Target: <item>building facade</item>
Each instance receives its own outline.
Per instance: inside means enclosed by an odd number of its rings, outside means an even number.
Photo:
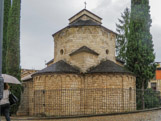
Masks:
[[[161,67],[159,63],[156,69],[155,76],[155,78],[151,80],[150,81],[148,84],[148,88],[152,88],[153,90],[161,92]]]

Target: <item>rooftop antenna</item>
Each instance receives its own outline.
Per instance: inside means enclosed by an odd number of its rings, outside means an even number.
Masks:
[[[85,3],[85,10],[87,5],[86,1],[85,0],[84,5]]]

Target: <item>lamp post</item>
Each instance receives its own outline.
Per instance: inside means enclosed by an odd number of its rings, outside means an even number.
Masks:
[[[2,99],[3,95],[3,84],[4,84],[2,76],[2,48],[3,34],[3,18],[4,4],[4,0],[0,0],[0,99]]]

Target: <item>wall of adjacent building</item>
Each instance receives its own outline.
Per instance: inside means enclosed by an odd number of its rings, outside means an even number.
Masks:
[[[39,70],[29,69],[21,69],[21,79],[26,76],[38,71]]]
[[[156,85],[156,91],[160,91],[161,93],[161,68],[159,64],[155,72],[155,78],[149,81],[148,86],[148,88],[152,88],[151,85],[153,83],[157,84]]]
[[[156,71],[156,78],[157,80],[161,80],[161,66],[159,70],[158,68]]]
[[[153,79],[155,80],[150,80],[150,82],[148,84],[148,88],[152,88],[151,85],[151,83],[156,83],[156,91],[160,91],[161,93],[161,80],[157,80]]]

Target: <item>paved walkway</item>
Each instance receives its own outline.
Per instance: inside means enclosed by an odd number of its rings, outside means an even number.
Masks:
[[[35,117],[11,117],[11,121],[161,121],[161,108],[157,108],[159,109],[155,109],[149,110],[141,111],[130,113],[117,114],[100,116],[87,117],[75,118],[70,118],[58,119],[44,118],[40,118],[42,119]],[[4,117],[3,116],[1,121],[5,121]]]

